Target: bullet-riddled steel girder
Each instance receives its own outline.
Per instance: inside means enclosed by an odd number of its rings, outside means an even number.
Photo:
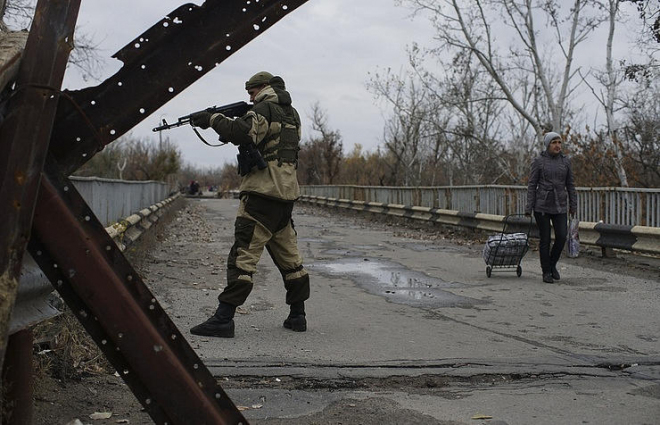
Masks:
[[[29,239],[32,215],[35,208],[41,170],[44,164],[56,110],[58,95],[69,54],[79,7],[81,0],[61,0],[45,1],[38,1],[32,26],[18,70],[15,83],[16,89],[3,107],[3,119],[0,129],[0,244],[2,251],[0,255],[0,366],[3,358],[10,316],[15,300],[24,251]]]
[[[49,159],[40,188],[29,247],[29,251],[54,286],[157,424],[170,424],[247,425],[247,421],[221,388],[110,237],[70,181],[59,175],[58,167]]]
[[[201,6],[190,4],[182,5],[115,54],[125,64],[118,72],[98,86],[68,93],[72,99],[61,99],[51,145],[51,151],[59,162],[66,176],[77,169],[107,144],[126,132],[178,94],[195,81],[303,3],[307,0],[280,0],[242,1],[208,0]]]

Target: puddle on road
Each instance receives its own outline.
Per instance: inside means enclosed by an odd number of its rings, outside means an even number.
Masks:
[[[410,270],[396,263],[374,259],[347,259],[338,261],[313,263],[312,268],[316,268],[331,275],[349,277],[359,286],[371,293],[384,296],[391,301],[399,303],[429,307],[459,307],[468,308],[487,302],[477,299],[456,295],[448,290],[464,287],[462,283],[448,282],[438,278],[431,277],[422,273]]]

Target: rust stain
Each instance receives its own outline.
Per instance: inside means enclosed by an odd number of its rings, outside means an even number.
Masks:
[[[21,171],[17,171],[15,175],[15,180],[18,185],[24,185],[26,181],[26,175]]]

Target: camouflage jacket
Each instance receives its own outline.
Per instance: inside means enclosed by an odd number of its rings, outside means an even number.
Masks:
[[[280,77],[274,77],[270,85],[264,88],[257,96],[253,108],[242,117],[235,119],[214,115],[211,119],[211,125],[222,138],[236,145],[247,143],[254,143],[266,161],[267,167],[260,170],[256,167],[252,168],[251,172],[241,178],[240,193],[251,193],[278,200],[294,201],[301,196],[296,171],[298,146],[301,135],[301,128],[299,115],[291,105],[291,96],[284,88],[284,83]]]

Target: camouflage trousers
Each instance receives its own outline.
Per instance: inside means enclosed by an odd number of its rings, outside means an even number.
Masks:
[[[286,304],[308,300],[310,292],[309,275],[303,266],[297,245],[297,236],[292,219],[293,202],[278,201],[254,195],[242,195],[235,223],[235,241],[230,251],[227,262],[227,285],[218,297],[219,301],[235,306],[243,305],[253,288],[252,278],[257,266],[265,247],[281,274],[286,292]]]

